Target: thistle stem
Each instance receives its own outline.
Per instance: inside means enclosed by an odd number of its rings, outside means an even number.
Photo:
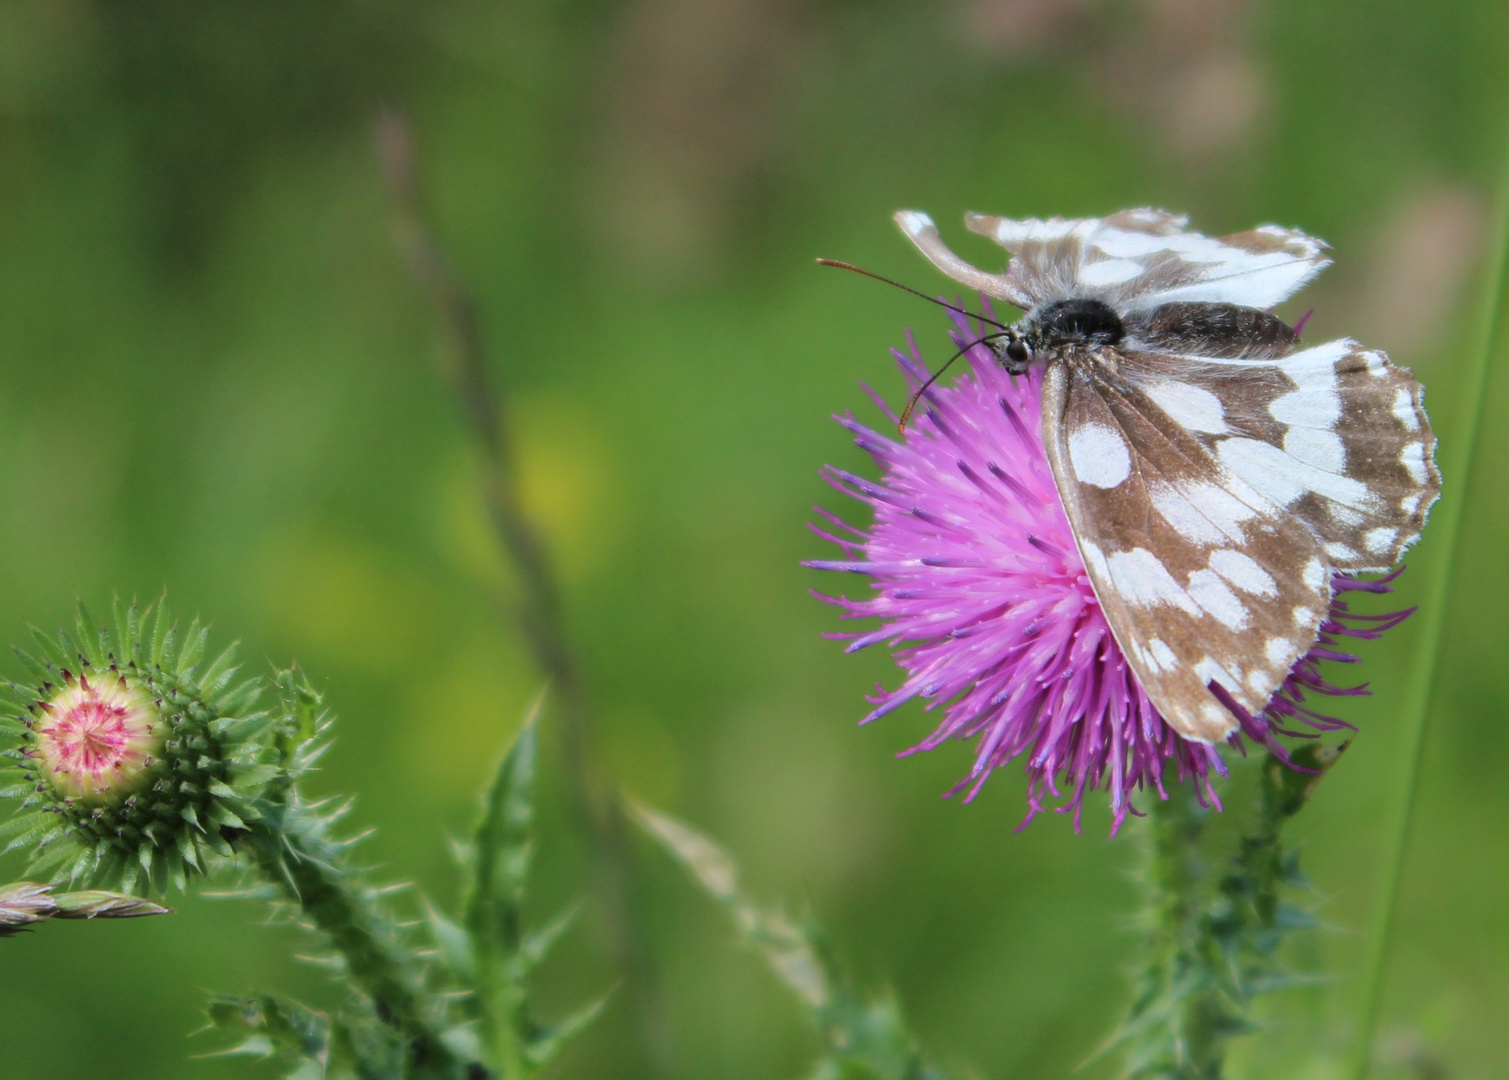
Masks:
[[[253,824],[240,843],[252,852],[262,875],[282,889],[285,896],[328,940],[345,962],[351,981],[370,997],[381,1020],[401,1033],[410,1048],[410,1065],[416,1076],[450,1077],[460,1075],[465,1063],[456,1059],[424,1014],[419,973],[402,948],[399,928],[374,907],[340,866],[339,853],[299,828],[295,810]]]
[[[1207,871],[1199,846],[1209,811],[1198,805],[1192,785],[1174,784],[1168,800],[1153,803],[1153,861],[1151,869],[1156,896],[1154,913],[1163,981],[1173,995],[1179,1015],[1174,1025],[1182,1075],[1194,1080],[1215,1080],[1220,1076],[1225,1043],[1218,1019],[1222,1012],[1213,996],[1217,991],[1199,975],[1203,966],[1204,883]]]
[[[1229,1031],[1229,1012],[1208,973],[1207,938],[1204,922],[1207,869],[1198,849],[1207,814],[1187,784],[1170,785],[1167,799],[1152,801],[1147,838],[1147,883],[1150,889],[1148,960],[1138,981],[1137,994],[1122,1040],[1128,1045],[1127,1080],[1219,1080]]]
[[[1491,362],[1503,350],[1505,289],[1509,274],[1509,164],[1507,160],[1500,185],[1497,224],[1485,285],[1479,326],[1469,368],[1460,390],[1464,404],[1461,417],[1451,431],[1450,467],[1442,471],[1454,486],[1446,488],[1429,535],[1437,553],[1420,607],[1422,626],[1418,657],[1404,707],[1396,786],[1383,863],[1381,898],[1371,931],[1366,955],[1356,1037],[1348,1074],[1354,1080],[1365,1080],[1369,1074],[1387,970],[1390,943],[1419,784],[1419,769],[1436,677],[1453,570],[1459,556],[1461,521],[1470,485]]]

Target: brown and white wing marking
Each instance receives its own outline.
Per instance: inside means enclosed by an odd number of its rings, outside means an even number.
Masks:
[[[976,270],[946,247],[930,217],[914,210],[895,215],[904,232],[939,269],[961,283],[1022,307],[1070,298],[1097,298],[1125,315],[1178,301],[1226,303],[1266,310],[1285,300],[1328,264],[1325,244],[1298,231],[1270,225],[1216,239],[1184,230],[1187,218],[1144,207],[1092,219],[1012,219],[971,213],[966,218],[967,227],[1000,243],[1014,256],[1004,275]]]
[[[1182,736],[1207,742],[1218,742],[1237,728],[1237,720],[1208,687],[1216,683],[1250,714],[1261,712],[1294,665],[1313,645],[1331,597],[1329,564],[1320,540],[1310,529],[1225,466],[1142,390],[1127,383],[1116,370],[1124,358],[1116,349],[1074,352],[1049,362],[1042,389],[1044,441],[1057,486],[1107,622],[1141,684],[1161,714]]]
[[[1350,572],[1375,572],[1390,569],[1419,535],[1429,509],[1439,494],[1440,478],[1434,460],[1435,439],[1422,404],[1423,391],[1409,370],[1393,366],[1384,354],[1343,338],[1269,360],[1220,359],[1127,352],[1120,366],[1120,378],[1152,400],[1173,423],[1192,433],[1221,467],[1285,513],[1302,520],[1321,542],[1329,569]]]

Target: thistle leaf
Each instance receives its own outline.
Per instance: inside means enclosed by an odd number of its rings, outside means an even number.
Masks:
[[[537,722],[545,700],[542,693],[529,710],[515,743],[505,755],[485,793],[481,813],[469,842],[453,844],[467,877],[460,919],[452,920],[424,902],[424,914],[441,966],[457,991],[448,996],[461,1005],[466,1022],[447,1028],[446,1037],[454,1047],[475,1047],[494,1075],[514,1080],[527,1080],[600,1013],[603,1003],[597,1002],[560,1023],[548,1026],[535,1021],[529,1008],[529,975],[572,922],[573,911],[538,931],[526,931],[523,909],[533,842],[533,788],[538,747]]]
[[[524,933],[519,950],[519,959],[523,970],[526,974],[542,962],[556,942],[575,922],[581,910],[579,906],[573,906],[541,929]]]
[[[246,998],[218,997],[211,999],[207,1008],[210,1024],[217,1029],[249,1032],[251,1038],[216,1056],[233,1055],[245,1056],[256,1051],[253,1047],[262,1047],[259,1057],[281,1054],[293,1059],[311,1059],[323,1064],[328,1058],[330,1046],[330,1017],[290,999],[266,994]]]
[[[172,913],[172,909],[139,897],[106,890],[84,890],[56,894],[52,897],[57,909],[56,917],[62,919],[131,918]]]
[[[436,909],[426,897],[422,905],[426,924],[436,945],[440,962],[453,974],[464,980],[472,978],[476,968],[476,959],[472,948],[471,937],[461,925]]]
[[[533,819],[532,792],[537,752],[536,722],[543,705],[543,697],[535,702],[512,749],[503,759],[486,796],[483,813],[472,838],[471,882],[465,905],[465,919],[470,933],[480,944],[516,929],[528,871]]]
[[[757,950],[784,984],[818,1017],[831,1005],[830,981],[818,952],[797,926],[780,913],[760,911],[739,892],[737,867],[733,860],[711,840],[680,822],[637,803],[630,802],[631,812],[640,825],[684,865],[707,893],[725,907],[745,943]]]
[[[594,1022],[606,1006],[612,994],[606,994],[562,1022],[540,1030],[524,1047],[524,1058],[536,1069],[543,1069],[563,1050],[568,1043]]]
[[[247,1035],[229,1047],[202,1056],[209,1057],[250,1057],[278,1060],[286,1070],[281,1074],[287,1080],[354,1080],[358,1077],[399,1076],[390,1040],[385,1040],[370,1017],[331,1017],[291,999],[265,994],[246,998],[218,997],[211,1000],[207,1009],[211,1029]]]

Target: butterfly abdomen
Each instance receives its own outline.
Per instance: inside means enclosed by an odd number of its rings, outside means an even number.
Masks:
[[[1175,302],[1162,305],[1145,314],[1129,316],[1125,330],[1145,348],[1165,353],[1226,359],[1272,359],[1287,355],[1299,341],[1296,332],[1278,317],[1266,311],[1234,304],[1210,302]]]

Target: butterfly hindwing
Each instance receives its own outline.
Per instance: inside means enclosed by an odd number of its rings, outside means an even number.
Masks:
[[[1439,474],[1433,461],[1434,439],[1423,407],[1421,387],[1408,370],[1393,366],[1384,354],[1345,338],[1300,350],[1275,360],[1229,360],[1127,351],[1119,367],[1121,377],[1159,403],[1171,421],[1198,439],[1221,465],[1284,511],[1302,520],[1321,541],[1330,568],[1346,572],[1381,571],[1393,566],[1421,532],[1427,512],[1439,493]]]
[[[1110,364],[1081,351],[1048,364],[1043,386],[1044,440],[1056,482],[1105,617],[1145,690],[1165,719],[1183,736],[1209,742],[1227,737],[1237,720],[1208,687],[1217,682],[1243,709],[1259,714],[1297,661],[1313,644],[1330,598],[1330,577],[1320,542],[1307,527],[1225,469],[1200,441],[1171,422],[1156,401],[1117,375],[1115,350],[1097,350]]]

